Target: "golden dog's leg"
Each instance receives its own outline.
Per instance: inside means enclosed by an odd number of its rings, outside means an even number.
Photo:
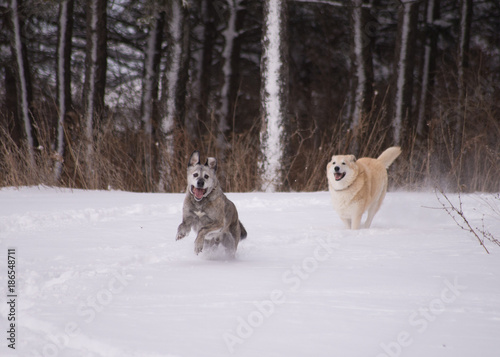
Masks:
[[[385,186],[383,190],[381,193],[380,197],[375,201],[372,204],[369,208],[368,211],[367,219],[364,226],[366,228],[370,228],[372,222],[375,215],[379,210],[386,194],[386,188]]]
[[[343,218],[341,218],[341,219],[345,225],[347,229],[351,229],[351,219]]]
[[[364,228],[370,228],[372,222],[375,215],[380,207],[380,205],[379,203],[375,203],[369,208],[366,221],[364,225]]]
[[[362,215],[360,214],[356,214],[352,220],[351,229],[356,230],[358,230],[360,228]]]

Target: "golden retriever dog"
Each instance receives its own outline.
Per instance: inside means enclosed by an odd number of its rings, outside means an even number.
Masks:
[[[348,229],[359,229],[361,226],[361,220],[364,213],[368,212],[366,221],[363,227],[369,228],[375,215],[379,209],[382,203],[386,193],[388,182],[387,169],[401,153],[400,147],[390,147],[383,152],[377,159],[371,158],[364,158],[356,159],[354,155],[334,155],[331,160],[327,165],[327,172],[328,184],[334,208]]]

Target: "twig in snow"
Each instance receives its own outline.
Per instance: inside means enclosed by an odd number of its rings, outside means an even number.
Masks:
[[[489,255],[490,253],[484,244],[484,239],[486,238],[491,241],[490,237],[483,231],[479,230],[483,235],[483,241],[480,237],[474,228],[470,224],[463,212],[462,206],[462,202],[461,198],[460,193],[458,194],[459,204],[458,208],[454,205],[443,191],[439,189],[439,192],[449,204],[449,206],[442,202],[442,201],[437,193],[436,196],[443,208],[450,216],[460,228],[473,234],[477,239],[480,244],[485,250]],[[493,238],[497,242],[499,241]]]

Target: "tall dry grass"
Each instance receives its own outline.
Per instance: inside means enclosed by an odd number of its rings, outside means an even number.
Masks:
[[[185,130],[179,129],[174,133],[175,153],[170,157],[165,154],[165,149],[145,137],[130,118],[112,117],[96,130],[93,146],[93,156],[90,161],[86,156],[86,144],[78,127],[68,129],[62,176],[57,181],[54,175],[55,161],[59,159],[54,153],[55,134],[49,119],[37,112],[37,117],[45,119],[36,125],[41,147],[35,150],[35,162],[30,162],[26,148],[15,143],[6,130],[0,128],[0,186],[46,185],[90,189],[111,189],[142,192],[181,192],[186,188],[185,175],[187,162],[193,150],[200,150],[202,157],[214,156],[219,159],[219,179],[225,191],[238,192],[258,190],[259,186],[259,173],[257,165],[259,156],[258,125],[243,133],[232,133],[228,136],[224,150],[218,148],[216,134],[208,129],[202,138],[192,139]],[[477,82],[476,89],[470,92],[464,105],[465,125],[462,137],[456,138],[455,122],[457,111],[456,100],[441,101],[435,110],[436,115],[429,121],[425,138],[410,133],[407,137],[402,154],[390,168],[390,185],[394,188],[410,190],[439,187],[447,191],[479,191],[500,192],[500,109],[483,84]],[[289,167],[284,171],[288,189],[295,191],[314,191],[327,189],[325,169],[331,155],[351,153],[359,156],[376,157],[391,144],[391,129],[388,123],[385,109],[383,105],[362,117],[359,126],[354,132],[338,120],[334,122],[330,131],[318,135],[315,129],[295,129],[289,137],[288,150]],[[170,169],[162,178],[157,168],[159,159],[167,159]],[[457,138],[461,145],[459,151],[456,146]]]

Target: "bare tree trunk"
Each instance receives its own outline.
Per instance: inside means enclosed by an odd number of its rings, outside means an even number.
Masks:
[[[202,14],[204,25],[204,35],[203,50],[201,66],[199,94],[198,119],[200,123],[204,124],[200,129],[207,128],[212,129],[211,114],[213,114],[212,106],[210,102],[212,90],[211,85],[213,62],[213,54],[216,41],[217,29],[215,23],[215,14],[214,3],[209,0],[207,3],[206,11]]]
[[[29,64],[27,59],[22,30],[22,26],[20,10],[22,7],[21,0],[10,0],[11,23],[13,34],[11,44],[15,62],[15,70],[18,114],[23,124],[24,132],[24,138],[26,142],[29,159],[32,166],[35,166],[34,147],[38,146],[34,137],[32,122],[31,104],[32,100],[32,88]]]
[[[261,109],[262,127],[260,136],[261,150],[262,155],[260,164],[261,168],[261,189],[265,191],[276,191],[283,187],[285,177],[284,172],[287,166],[284,161],[287,132],[286,128],[288,97],[287,36],[286,32],[287,26],[287,11],[286,0],[264,0],[264,23],[262,43],[263,51],[261,61]]]
[[[396,48],[396,71],[394,77],[394,102],[392,114],[392,122],[394,137],[394,143],[398,145],[402,145],[406,135],[410,132],[410,121],[412,105],[413,89],[413,74],[415,51],[415,36],[418,17],[418,2],[407,0],[402,2],[399,13],[399,17],[398,36]]]
[[[202,84],[203,63],[204,45],[199,48],[195,48],[190,51],[191,62],[192,64],[189,69],[189,81],[187,89],[186,108],[183,125],[190,139],[194,141],[198,138],[199,131],[197,129],[197,123],[199,119],[201,102]],[[207,11],[208,7],[208,0],[201,0],[196,4],[199,4],[199,10],[201,14],[202,22],[193,27],[192,31],[192,35],[195,41],[202,44],[205,43],[205,37],[206,33],[204,24],[205,20],[204,15]]]
[[[222,86],[220,95],[221,99],[220,109],[218,115],[218,121],[217,144],[218,148],[223,152],[226,147],[225,134],[229,128],[229,121],[230,115],[229,111],[230,105],[230,91],[231,81],[233,74],[233,55],[234,43],[238,35],[236,27],[237,21],[237,13],[240,6],[241,0],[227,0],[228,17],[227,21],[227,25],[223,33],[223,37],[225,41],[222,56],[224,62],[222,70],[223,78]]]
[[[86,147],[87,179],[91,178],[92,171],[93,149],[93,129],[98,126],[101,119],[104,113],[104,99],[106,83],[107,55],[107,30],[106,26],[107,20],[106,12],[107,8],[107,0],[87,0],[87,35],[86,58],[85,65],[86,67],[83,97],[84,113],[84,122],[86,142]]]
[[[145,54],[143,75],[142,82],[141,115],[142,124],[144,131],[144,146],[145,150],[144,157],[144,174],[148,191],[152,190],[158,183],[158,177],[159,167],[158,163],[159,157],[156,142],[156,132],[158,128],[158,95],[160,72],[160,68],[161,55],[165,17],[164,9],[153,3],[151,12],[152,20],[147,39]]]
[[[363,0],[350,0],[353,6],[352,13],[352,26],[353,34],[352,49],[354,60],[354,65],[352,73],[351,96],[353,102],[351,106],[352,110],[350,114],[351,118],[351,129],[354,134],[354,140],[353,151],[357,153],[361,133],[359,129],[361,118],[370,111],[373,98],[373,74],[372,53],[370,39],[366,33],[366,29],[369,15],[369,9],[363,6]]]
[[[74,0],[65,0],[61,2],[59,9],[57,54],[56,67],[57,95],[58,111],[57,129],[56,150],[56,158],[54,170],[55,181],[59,180],[61,175],[64,155],[64,119],[70,109],[72,104],[71,93],[71,50],[73,22],[73,14]]]
[[[189,45],[189,32],[186,9],[184,9],[180,0],[174,0],[170,2],[169,14],[166,28],[168,46],[167,65],[163,78],[162,104],[163,108],[161,121],[159,127],[159,140],[161,144],[160,174],[160,178],[158,186],[160,191],[169,191],[169,182],[164,179],[170,177],[171,169],[171,163],[175,153],[174,131],[184,114],[184,102],[186,94],[188,57]]]
[[[428,108],[432,108],[432,92],[434,81],[435,60],[437,45],[437,33],[435,23],[439,13],[439,0],[427,0],[426,19],[426,24],[424,52],[422,71],[420,94],[418,112],[417,133],[421,139],[426,136],[427,128],[427,124]]]
[[[163,30],[165,18],[165,14],[163,10],[155,7],[152,16],[153,17],[151,27],[150,27],[147,41],[144,64],[144,71],[142,83],[141,114],[142,123],[145,133],[149,140],[153,140],[154,123],[158,121],[157,117],[157,109],[159,78],[159,69],[161,57],[161,53],[163,38]]]
[[[186,111],[188,91],[188,85],[190,78],[190,67],[189,65],[191,57],[191,52],[190,48],[191,44],[191,31],[189,17],[189,4],[183,0],[181,12],[182,16],[182,31],[181,42],[182,46],[180,60],[179,74],[175,91],[175,105],[177,121],[180,123],[187,123],[189,119],[187,118]],[[194,120],[191,120],[192,127],[194,128]]]
[[[5,127],[16,145],[20,148],[23,144],[24,132],[24,128],[18,114],[18,98],[16,82],[16,74],[11,65],[5,65],[5,72],[4,84],[5,92],[5,115],[4,117],[7,121]]]
[[[458,51],[458,110],[456,127],[455,146],[455,155],[458,156],[462,149],[462,142],[463,138],[466,113],[466,101],[467,99],[465,74],[465,70],[468,66],[468,57],[470,38],[470,32],[473,9],[473,4],[472,0],[460,0],[460,32]]]

